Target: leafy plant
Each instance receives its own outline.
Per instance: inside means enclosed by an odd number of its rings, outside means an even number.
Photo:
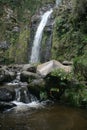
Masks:
[[[62,81],[65,80],[70,80],[70,82],[73,78],[73,73],[72,72],[68,73],[66,72],[62,69],[55,69],[55,70],[51,72],[52,77],[53,76],[56,76],[60,78]]]

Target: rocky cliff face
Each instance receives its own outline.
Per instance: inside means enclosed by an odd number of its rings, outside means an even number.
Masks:
[[[62,5],[60,5],[58,9],[55,9],[55,23],[53,33],[53,39],[52,54],[52,58],[62,61],[66,59],[68,60],[72,60],[76,58],[77,57],[81,56],[86,55],[87,51],[86,52],[87,47],[87,43],[86,39],[87,33],[86,24],[87,20],[86,15],[86,8],[84,3],[87,1],[83,2],[81,1],[77,2],[77,0],[63,0]]]
[[[74,61],[75,70],[78,70],[77,74],[78,73],[82,73],[79,75],[84,75],[84,68],[86,68],[87,64],[87,19],[86,15],[87,13],[86,0],[84,1],[79,0],[79,4],[77,0],[62,0],[60,5],[59,7],[54,9],[54,14],[53,12],[55,19],[54,26],[52,29],[51,23],[46,26],[43,37],[42,42],[41,56],[42,62],[48,60],[51,54],[52,54],[52,59],[55,59],[60,61],[69,60],[74,60],[75,62]],[[31,48],[31,44],[34,34],[34,33],[39,22],[39,15],[41,7],[44,13],[45,9],[46,10],[45,6],[56,3],[55,2],[55,0],[45,0],[39,1],[41,0],[33,1],[35,2],[34,4],[32,0],[22,0],[18,1],[18,0],[14,1],[10,0],[0,0],[0,64],[11,63],[26,63],[28,62]],[[51,53],[50,52],[49,44],[50,45],[52,45]],[[46,43],[48,47],[47,49],[46,47]],[[52,43],[50,42],[52,39]],[[43,54],[46,53],[46,55]],[[82,66],[84,67],[80,67],[80,66]],[[53,37],[52,35],[53,32]]]
[[[47,4],[52,3],[53,5],[54,1],[55,0],[44,0],[40,1],[40,0],[35,1],[29,0],[23,0],[17,1],[19,0],[14,1],[8,0],[10,1],[5,0],[7,1],[1,0],[3,1],[0,1],[0,34],[0,62],[1,64],[12,63],[24,63],[28,62],[28,49],[30,37],[31,18],[35,13],[38,9]]]

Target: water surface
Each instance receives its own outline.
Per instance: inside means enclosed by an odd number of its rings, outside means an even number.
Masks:
[[[25,108],[21,106],[21,108],[19,108],[3,113],[0,114],[0,130],[87,130],[87,110],[72,108],[60,105],[54,105],[54,106],[43,108],[35,108],[31,109],[27,107],[27,109],[25,106]]]

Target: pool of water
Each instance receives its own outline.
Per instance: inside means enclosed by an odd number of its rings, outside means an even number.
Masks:
[[[0,113],[0,130],[87,130],[87,110],[80,109],[68,107],[61,105],[56,104],[56,105],[51,106],[43,108],[42,107],[38,108],[34,108],[30,109],[31,108],[27,107],[28,108],[20,106],[19,108],[16,108],[4,113]]]

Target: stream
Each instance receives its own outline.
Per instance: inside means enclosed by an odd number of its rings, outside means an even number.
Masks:
[[[17,108],[17,107],[9,111],[2,113],[0,113],[0,130],[87,130],[87,110],[75,108],[67,107],[62,105],[56,104],[54,104],[54,105],[46,107],[41,107],[38,105],[39,107],[34,108],[30,109],[30,107],[21,107]]]

